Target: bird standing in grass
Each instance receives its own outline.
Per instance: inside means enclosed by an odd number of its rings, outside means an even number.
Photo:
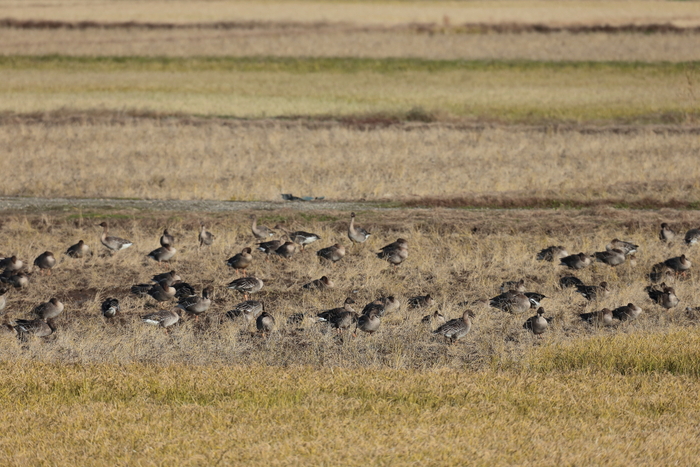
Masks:
[[[257,226],[257,215],[251,215],[252,223],[251,230],[255,238],[261,240],[266,240],[274,236],[274,231],[266,226]]]
[[[227,265],[235,270],[237,274],[241,274],[246,275],[246,268],[250,266],[253,260],[251,248],[246,247],[239,253],[228,259],[226,263]]]
[[[544,333],[548,327],[549,323],[553,318],[546,318],[543,316],[545,311],[541,306],[537,311],[537,314],[527,319],[525,323],[523,324],[523,328],[532,331],[534,335],[539,335]]]
[[[253,276],[247,276],[235,280],[229,283],[227,287],[230,289],[237,291],[244,294],[244,299],[247,300],[249,294],[257,293],[262,289],[264,285],[263,281]]]
[[[275,324],[275,320],[273,316],[268,313],[263,311],[256,319],[256,327],[259,332],[261,332],[263,337],[265,337],[266,333],[270,333],[274,328]]]
[[[198,238],[199,243],[199,247],[212,245],[215,239],[215,237],[211,232],[207,231],[204,222],[199,225],[201,226]]]
[[[145,315],[141,318],[144,323],[157,326],[164,328],[166,333],[168,333],[168,328],[172,326],[178,322],[180,318],[179,314],[175,310],[172,309],[168,310],[161,310],[157,312]]]
[[[97,225],[103,228],[103,231],[100,238],[101,243],[109,250],[112,255],[115,252],[123,250],[133,245],[133,243],[125,239],[119,237],[113,236],[108,236],[108,225],[105,221]]]
[[[34,261],[34,266],[38,267],[42,273],[46,271],[50,276],[52,268],[56,265],[56,260],[52,252],[46,251],[37,257]]]
[[[165,228],[162,235],[160,238],[160,242],[161,246],[165,247],[166,246],[174,246],[175,244],[175,239],[169,232],[167,228]]]
[[[356,215],[353,211],[351,214],[351,218],[348,229],[348,236],[351,241],[353,245],[367,241],[371,234],[361,227],[355,225],[355,219]]]
[[[457,318],[450,320],[433,331],[434,334],[439,334],[450,340],[451,344],[467,335],[471,328],[472,324],[471,319],[474,315],[471,310],[465,310],[461,318]]]

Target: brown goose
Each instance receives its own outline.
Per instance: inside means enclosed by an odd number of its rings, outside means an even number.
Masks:
[[[357,329],[358,314],[352,311],[342,311],[332,317],[329,321],[332,327],[336,329],[339,334],[343,331],[348,329],[354,325],[355,325]]]
[[[677,273],[683,273],[690,269],[691,265],[692,265],[685,255],[681,255],[680,257],[676,257],[670,258],[664,261],[665,265]]]
[[[381,323],[380,315],[375,311],[371,311],[369,314],[365,314],[360,316],[357,321],[356,326],[356,330],[358,329],[369,334],[372,334],[377,331]]]
[[[273,241],[263,242],[258,244],[257,250],[261,251],[268,255],[275,253],[276,250],[282,246],[284,242],[281,240],[271,240]]]
[[[289,232],[282,228],[278,227],[285,232],[291,242],[295,243],[301,246],[301,250],[304,251],[305,246],[321,239],[319,235],[303,231]]]
[[[442,325],[432,332],[434,333],[442,335],[453,343],[467,335],[471,328],[472,324],[470,318],[474,316],[474,313],[470,310],[465,310],[461,318],[453,319]]]
[[[562,246],[549,246],[538,253],[536,257],[537,261],[547,261],[552,262],[558,259],[561,259],[568,256],[569,254],[566,249]]]
[[[56,265],[56,260],[52,252],[46,251],[37,257],[34,261],[34,266],[38,267],[42,272],[46,271],[51,275],[51,269]]]
[[[270,332],[274,329],[275,323],[274,317],[267,312],[263,311],[256,319],[256,327],[258,331],[262,333],[263,337],[265,337],[265,334]]]
[[[227,287],[230,289],[237,291],[244,294],[244,299],[247,300],[249,294],[257,293],[262,289],[264,285],[263,281],[255,277],[251,276],[247,276],[235,280],[229,283]]]
[[[337,243],[333,245],[322,249],[317,252],[317,256],[323,259],[330,261],[334,263],[341,260],[345,255],[346,251],[344,246]]]
[[[119,300],[115,298],[107,298],[101,305],[101,309],[102,315],[106,318],[112,318],[119,314],[120,310]]]
[[[160,238],[160,242],[161,246],[165,247],[166,246],[174,246],[175,244],[175,239],[169,232],[167,228],[165,228],[162,235]]]
[[[527,296],[521,293],[512,290],[497,296],[489,300],[489,306],[514,314],[518,314],[526,312],[531,306],[531,301]]]
[[[292,257],[296,252],[296,246],[293,242],[287,241],[275,250],[275,254],[283,258],[288,259]]]
[[[667,309],[673,308],[679,304],[679,300],[675,293],[674,287],[668,287],[664,282],[659,286],[649,286],[644,289],[649,294],[649,298],[661,306]]]
[[[171,270],[171,271],[154,275],[151,280],[154,282],[158,282],[167,281],[173,283],[183,280],[182,279],[175,270]]]
[[[395,267],[396,267],[405,261],[408,256],[408,243],[404,238],[399,238],[397,241],[383,247],[379,253],[377,253],[377,257],[385,260]]]
[[[113,236],[108,236],[108,225],[105,221],[97,225],[104,228],[100,238],[101,243],[112,252],[116,252],[127,248],[133,245],[133,243],[129,241],[119,237]]]
[[[387,297],[382,297],[377,300],[382,303],[384,307],[384,312],[389,313],[400,310],[401,303],[398,299],[393,296],[389,296]]]
[[[355,226],[354,222],[356,215],[352,211],[350,223],[348,229],[348,236],[353,244],[359,243],[363,243],[372,235],[364,229],[358,226]]]
[[[675,271],[670,268],[663,262],[654,265],[649,275],[649,278],[652,283],[657,283],[668,279],[672,279],[675,275]]]
[[[82,258],[88,255],[90,250],[89,245],[85,244],[83,240],[79,240],[77,244],[72,245],[66,250],[66,255],[72,258]]]
[[[343,307],[327,310],[322,312],[317,315],[318,322],[327,322],[331,323],[333,320],[337,319],[337,316],[344,312],[355,312],[351,305],[355,303],[354,299],[347,297],[344,302]]]
[[[577,286],[577,292],[590,301],[598,300],[608,296],[611,290],[607,282],[603,281],[598,286],[592,285],[583,285]]]
[[[523,328],[532,331],[534,335],[539,335],[544,333],[548,327],[549,323],[553,318],[546,318],[543,316],[545,311],[541,306],[537,311],[537,314],[527,319],[525,323],[523,324]]]
[[[700,229],[691,229],[686,232],[684,239],[684,242],[689,246],[697,243],[700,238]]]
[[[171,309],[169,310],[161,310],[157,312],[148,314],[141,317],[142,321],[147,324],[158,326],[165,328],[167,333],[167,328],[172,326],[179,321],[180,317],[175,309]]]
[[[560,278],[559,283],[560,288],[565,289],[563,288],[568,288],[581,286],[585,285],[581,280],[574,276],[568,275]]]
[[[21,271],[24,267],[24,262],[13,255],[13,256],[5,258],[0,259],[0,268],[2,268],[4,272],[12,272]]]
[[[248,300],[243,302],[239,303],[231,310],[226,313],[227,318],[234,320],[242,315],[248,323],[249,322],[256,318],[260,313],[264,311],[264,302],[252,300]]]
[[[45,320],[39,318],[32,320],[23,320],[25,319],[15,320],[13,326],[19,338],[23,340],[29,335],[33,335],[37,337],[46,337],[54,333],[56,329],[53,319]]]
[[[201,228],[198,237],[199,247],[212,245],[215,239],[215,237],[211,232],[207,231],[204,223],[200,223]]]
[[[55,318],[59,316],[63,312],[64,308],[64,304],[56,298],[52,298],[47,302],[43,303],[34,308],[33,313],[40,318],[44,320]]]
[[[659,235],[659,239],[662,241],[666,242],[670,242],[674,239],[676,234],[674,230],[671,229],[667,223],[662,223]]]
[[[592,258],[584,253],[581,253],[568,256],[560,259],[560,264],[567,267],[571,269],[582,269],[590,265],[592,261]]]
[[[595,252],[594,255],[597,261],[608,265],[614,267],[624,263],[626,256],[622,249],[615,248],[600,252]]]
[[[333,288],[335,284],[326,276],[323,276],[319,279],[317,279],[303,285],[302,288],[306,290],[320,290],[329,288]]]
[[[257,215],[251,215],[252,223],[251,230],[255,238],[261,240],[265,240],[269,238],[274,236],[274,231],[269,228],[265,226],[257,226]]]
[[[251,265],[253,260],[251,248],[246,247],[239,253],[228,259],[226,265],[232,268],[238,273],[246,274],[245,269]]]
[[[173,258],[177,251],[172,245],[168,244],[168,245],[160,247],[152,251],[146,256],[156,261],[160,264],[163,262],[169,262]]]
[[[169,281],[163,281],[152,286],[147,292],[147,294],[157,301],[162,302],[169,301],[175,298],[177,290],[173,287]]]
[[[417,296],[409,298],[408,303],[411,308],[418,308],[429,307],[435,304],[435,300],[429,293],[424,296]]]
[[[642,309],[632,303],[628,303],[626,306],[622,306],[617,308],[612,311],[613,317],[621,321],[633,320],[639,317],[642,312]]]
[[[207,311],[211,304],[211,300],[213,293],[213,288],[209,286],[203,289],[201,297],[195,295],[181,299],[176,307],[181,309],[191,314],[195,315],[195,320],[197,320],[199,316]]]
[[[587,313],[583,313],[579,315],[581,319],[595,325],[610,326],[613,322],[613,311],[607,308],[602,308],[604,309],[598,311]]]
[[[615,238],[606,246],[606,250],[610,251],[611,250],[616,249],[620,250],[627,256],[632,255],[636,253],[639,247],[640,246],[630,242],[620,240]]]
[[[26,288],[29,284],[29,277],[24,271],[20,271],[15,273],[11,273],[6,276],[4,272],[0,280],[9,284],[18,289]]]

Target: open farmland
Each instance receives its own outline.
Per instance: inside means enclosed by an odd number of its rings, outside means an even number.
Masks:
[[[0,316],[0,465],[146,465],[694,465],[699,457],[700,299],[697,246],[684,244],[683,233],[700,225],[700,9],[697,2],[635,1],[226,1],[45,0],[40,3],[0,0],[0,258],[15,255],[32,268],[28,288],[7,290]],[[277,326],[264,336],[253,322],[226,314],[245,298],[226,287],[237,275],[225,261],[256,242],[250,230],[253,213],[263,225],[317,233],[322,239],[288,259],[255,251],[248,271],[266,284],[252,299],[262,300]],[[212,287],[212,305],[198,320],[186,312],[168,331],[144,324],[141,316],[177,305],[132,293],[130,288],[172,268],[199,293]],[[359,313],[368,302],[393,294],[402,305],[383,316],[377,333],[336,331],[315,316],[352,298]],[[614,268],[599,262],[577,272],[534,257],[544,247],[563,244],[570,253],[603,251],[614,237],[638,244],[637,255]],[[536,310],[513,314],[488,306],[504,281],[521,279],[528,291],[541,293],[549,328],[537,337],[522,325]],[[652,301],[645,290],[654,264],[685,253],[693,264],[688,273],[663,275],[681,302],[668,310]],[[50,336],[19,339],[11,327],[53,296],[66,305]],[[644,310],[637,319],[594,327],[578,315],[632,302]],[[459,317],[472,310],[470,333],[453,344],[432,332],[439,323],[422,321],[427,316]],[[169,264],[159,265],[147,257],[166,226],[175,237],[177,252]],[[558,280],[571,272],[587,284],[609,283],[609,294],[590,301]],[[408,240],[408,259],[394,269],[376,251],[399,237]],[[99,241],[102,222],[134,245],[111,256]],[[347,234],[351,211],[373,236],[351,249]],[[315,252],[336,242],[345,245],[348,254],[336,264],[321,262]],[[49,275],[31,267],[34,258],[49,249],[59,260]],[[83,239],[93,253],[81,259],[67,257],[65,248]],[[100,307],[107,297],[118,298],[122,311],[114,318],[104,318]],[[211,246],[198,248],[197,235],[202,223],[217,237]],[[660,223],[667,222],[680,235],[669,244],[658,240]],[[334,287],[309,292],[301,286],[324,275]],[[436,300],[426,307],[409,307],[410,298],[429,294]],[[282,202],[282,193],[324,198],[308,202]]]

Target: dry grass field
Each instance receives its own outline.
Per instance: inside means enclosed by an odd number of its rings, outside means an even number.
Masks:
[[[700,287],[695,263],[688,274],[666,277],[681,301],[669,311],[652,302],[645,291],[653,264],[683,254],[698,263],[697,246],[658,241],[659,225],[666,221],[681,234],[700,225],[700,100],[700,10],[698,2],[634,1],[226,1],[44,0],[40,2],[0,1],[0,197],[31,197],[24,209],[0,208],[0,257],[15,255],[29,264],[47,249],[59,259],[51,275],[32,271],[28,288],[8,291],[0,319],[0,465],[685,465],[695,465],[699,457]],[[288,260],[256,253],[248,272],[265,281],[258,298],[276,319],[276,329],[264,337],[242,318],[231,320],[226,313],[244,298],[225,286],[237,276],[224,261],[255,242],[249,228],[252,213],[265,225],[314,232],[322,238]],[[186,315],[168,332],[142,323],[142,315],[175,305],[133,295],[129,288],[173,268],[199,292],[209,285],[214,291],[212,307],[198,320]],[[558,285],[564,267],[534,259],[548,245],[564,245],[570,253],[602,251],[614,237],[639,244],[636,260],[614,268],[598,263],[574,273],[586,284],[610,283],[610,294],[594,302]],[[402,307],[385,315],[376,334],[338,334],[314,317],[352,297],[357,311],[380,296],[395,295]],[[550,327],[539,337],[522,327],[535,310],[515,315],[487,306],[503,281],[523,279],[528,291],[541,292]],[[50,337],[18,339],[8,327],[54,296],[66,305]],[[438,311],[450,320],[470,308],[474,313],[472,329],[454,345],[437,336],[422,318]],[[638,319],[597,328],[578,315],[633,302],[644,310]],[[160,266],[147,257],[166,226],[175,235],[177,252],[171,264]],[[401,237],[410,243],[407,261],[395,269],[375,255],[380,247]],[[99,243],[101,221],[135,245],[112,256]],[[351,249],[347,236],[350,209],[373,235],[364,245]],[[320,262],[315,251],[338,242],[349,248],[347,256],[335,265]],[[99,309],[107,296],[120,299],[121,315],[106,320]],[[95,254],[81,260],[62,252],[82,238]],[[197,248],[197,232],[202,221],[217,238],[211,247]],[[325,197],[323,203],[282,203],[281,193]],[[336,285],[324,291],[305,291],[301,285],[325,275]],[[430,293],[436,303],[415,310],[409,298]]]
[[[0,196],[256,200],[280,201],[280,193],[321,196],[334,200],[369,200],[420,204],[426,198],[449,200],[464,206],[549,206],[603,203],[641,207],[668,206],[692,207],[700,198],[698,158],[700,143],[695,132],[673,133],[673,126],[659,131],[639,129],[624,133],[605,131],[587,133],[577,130],[548,131],[514,127],[469,129],[416,122],[369,130],[332,123],[315,127],[302,121],[245,123],[220,120],[153,119],[120,117],[88,118],[84,124],[57,116],[41,121],[7,119],[0,129],[0,171],[5,174]]]
[[[290,260],[266,260],[257,252],[250,272],[266,281],[259,295],[278,322],[276,331],[264,339],[242,321],[231,321],[223,315],[242,299],[224,287],[235,275],[223,261],[253,241],[247,212],[219,214],[185,212],[165,215],[148,211],[2,213],[3,252],[30,261],[46,248],[57,252],[83,238],[96,254],[82,261],[61,256],[51,276],[32,275],[29,289],[9,292],[4,321],[28,317],[33,306],[55,295],[67,305],[54,336],[22,343],[10,335],[0,338],[3,442],[0,454],[5,465],[33,463],[70,464],[88,455],[96,465],[239,462],[259,464],[339,463],[353,465],[426,462],[450,465],[534,463],[692,464],[698,453],[693,438],[700,413],[695,389],[700,371],[700,339],[697,332],[698,315],[684,311],[700,302],[696,275],[672,282],[682,303],[668,312],[645,297],[646,274],[655,262],[686,252],[694,261],[694,247],[661,244],[655,237],[659,221],[670,221],[680,232],[700,222],[696,211],[632,211],[600,208],[580,211],[521,210],[517,211],[399,210],[358,212],[359,220],[375,237],[333,266],[321,264],[313,252],[336,241],[346,244],[347,212],[300,213],[292,209],[257,212],[262,222],[317,232],[323,239]],[[535,337],[521,327],[528,314],[513,315],[475,304],[471,334],[453,346],[434,336],[420,318],[436,309],[449,318],[462,314],[461,302],[496,296],[501,281],[525,278],[528,289],[546,294],[543,305],[554,321],[543,337]],[[138,316],[158,309],[153,300],[131,296],[128,288],[172,267],[199,290],[207,284],[215,287],[214,305],[199,322],[187,317],[169,334],[141,323]],[[563,268],[533,259],[539,248],[561,243],[572,251],[598,252],[614,236],[640,244],[636,267],[594,265],[575,274],[588,284],[606,280],[613,286],[611,296],[595,303],[556,285]],[[310,317],[353,296],[360,307],[382,294],[395,294],[402,302],[401,309],[384,317],[376,335],[340,336]],[[598,329],[581,321],[577,314],[632,301],[645,310],[639,320]],[[146,257],[166,225],[175,234],[178,252],[172,265],[160,267]],[[410,257],[395,271],[372,253],[399,235],[409,240]],[[131,239],[135,246],[109,257],[97,241],[100,220],[109,220],[113,233]],[[107,295],[120,299],[123,315],[111,323],[101,317],[99,306]],[[200,220],[218,237],[212,248],[198,252],[195,235]],[[335,288],[324,292],[301,291],[301,284],[326,274],[335,282]],[[427,292],[434,296],[437,304],[427,309],[409,309],[407,298]],[[294,312],[308,316],[301,325],[286,324]]]

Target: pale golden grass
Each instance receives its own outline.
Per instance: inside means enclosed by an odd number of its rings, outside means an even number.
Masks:
[[[539,198],[569,201],[586,201],[670,203],[673,199],[686,204],[700,200],[698,154],[700,143],[696,134],[656,133],[642,130],[628,134],[530,131],[516,128],[465,130],[436,125],[399,126],[365,131],[334,125],[312,129],[300,123],[273,122],[252,124],[218,121],[200,121],[190,125],[177,120],[124,119],[111,123],[89,123],[5,124],[0,127],[0,172],[4,173],[1,196],[75,197],[119,197],[173,199],[280,200],[280,193],[320,196],[330,199],[411,200],[426,197],[464,197],[477,201],[481,197],[524,200]]]
[[[324,238],[290,261],[265,261],[257,252],[251,272],[267,281],[261,294],[279,326],[267,339],[255,336],[241,323],[218,320],[240,298],[223,287],[234,276],[223,260],[252,242],[247,212],[226,214],[180,213],[169,215],[144,211],[24,214],[3,213],[0,234],[5,252],[30,261],[46,248],[58,252],[82,237],[99,254],[97,222],[106,219],[113,224],[112,233],[134,240],[134,246],[111,257],[97,255],[82,261],[62,257],[52,276],[33,275],[29,290],[9,293],[6,320],[27,317],[33,305],[57,295],[67,304],[55,336],[21,343],[9,335],[1,338],[0,460],[4,465],[75,464],[88,457],[93,465],[188,465],[241,463],[261,465],[316,464],[480,464],[693,464],[699,453],[695,441],[699,409],[696,391],[700,367],[697,319],[687,316],[683,307],[699,303],[698,275],[673,283],[681,300],[679,307],[666,312],[645,298],[646,273],[654,263],[684,251],[695,262],[695,248],[661,245],[655,236],[659,221],[667,220],[680,230],[700,224],[696,211],[639,211],[603,209],[575,211],[498,211],[418,210],[358,212],[358,221],[375,235],[335,266],[320,265],[313,251],[337,241],[345,244],[348,213],[331,211],[310,214],[286,210],[258,212],[262,222],[317,232]],[[138,315],[156,309],[148,301],[129,296],[128,287],[163,269],[145,259],[165,225],[176,235],[179,252],[172,267],[198,288],[212,283],[217,291],[213,307],[198,324],[187,318],[169,334],[138,322]],[[471,333],[453,346],[433,336],[419,318],[437,308],[449,318],[462,314],[461,301],[494,296],[501,282],[525,277],[528,289],[544,293],[547,315],[556,317],[549,331],[537,339],[521,327],[529,313],[517,316],[478,306]],[[614,288],[610,297],[596,304],[555,286],[562,268],[533,260],[539,248],[562,243],[572,252],[601,250],[613,236],[640,244],[637,268],[596,266],[576,274],[588,284],[608,280]],[[312,317],[317,311],[338,305],[350,294],[360,306],[382,294],[394,294],[403,301],[402,309],[385,317],[377,335],[337,338],[323,326],[307,320],[299,327],[285,324],[288,316],[301,311]],[[578,313],[631,302],[641,305],[645,314],[633,322],[598,330],[578,320]],[[399,236],[409,239],[409,259],[395,272],[371,253]],[[109,324],[99,315],[99,302],[108,295],[121,299],[124,318]],[[300,284],[326,273],[336,282],[335,290],[301,293]],[[199,253],[196,247],[196,230],[201,219],[218,238],[213,247]],[[437,300],[435,309],[409,310],[405,299],[430,292]]]
[[[22,113],[55,111],[59,109],[137,111],[251,118],[303,116],[341,116],[374,114],[403,115],[416,108],[440,118],[471,118],[512,122],[562,121],[591,122],[662,120],[665,114],[681,121],[692,120],[698,111],[696,73],[678,68],[639,68],[627,66],[548,66],[518,65],[489,68],[488,63],[462,69],[427,70],[422,63],[414,70],[388,72],[357,69],[349,72],[331,67],[328,71],[305,72],[292,65],[292,69],[275,71],[275,64],[259,71],[238,69],[236,64],[179,61],[165,64],[134,59],[124,63],[93,61],[84,62],[22,60],[16,65],[8,61],[0,73],[0,111]]]
[[[2,16],[18,19],[63,21],[123,21],[182,23],[231,21],[347,22],[351,23],[391,25],[414,22],[431,23],[442,23],[446,16],[452,24],[469,23],[539,23],[562,24],[628,24],[671,23],[683,26],[700,25],[700,7],[694,2],[638,1],[475,1],[462,2],[450,1],[290,1],[208,1],[204,4],[193,1],[145,1],[133,0],[116,2],[107,0],[85,1],[48,0],[40,3],[5,0],[0,3]]]
[[[89,460],[90,465],[417,465],[533,465],[537,464],[692,465],[697,458],[696,427],[699,408],[695,378],[667,374],[623,376],[598,372],[569,372],[544,375],[512,372],[353,370],[227,366],[55,365],[27,361],[23,365],[1,364],[0,426],[4,432],[0,445],[0,459],[4,465],[77,465]]]
[[[44,55],[48,54],[102,56],[264,56],[304,57],[410,57],[430,59],[556,60],[597,61],[692,61],[700,59],[700,34],[608,34],[600,33],[572,34],[567,32],[546,34],[530,33],[508,34],[418,34],[406,31],[379,31],[355,30],[329,26],[322,28],[297,29],[283,28],[261,28],[229,30],[180,29],[176,30],[120,29],[53,30],[31,29],[0,29],[0,55]]]

